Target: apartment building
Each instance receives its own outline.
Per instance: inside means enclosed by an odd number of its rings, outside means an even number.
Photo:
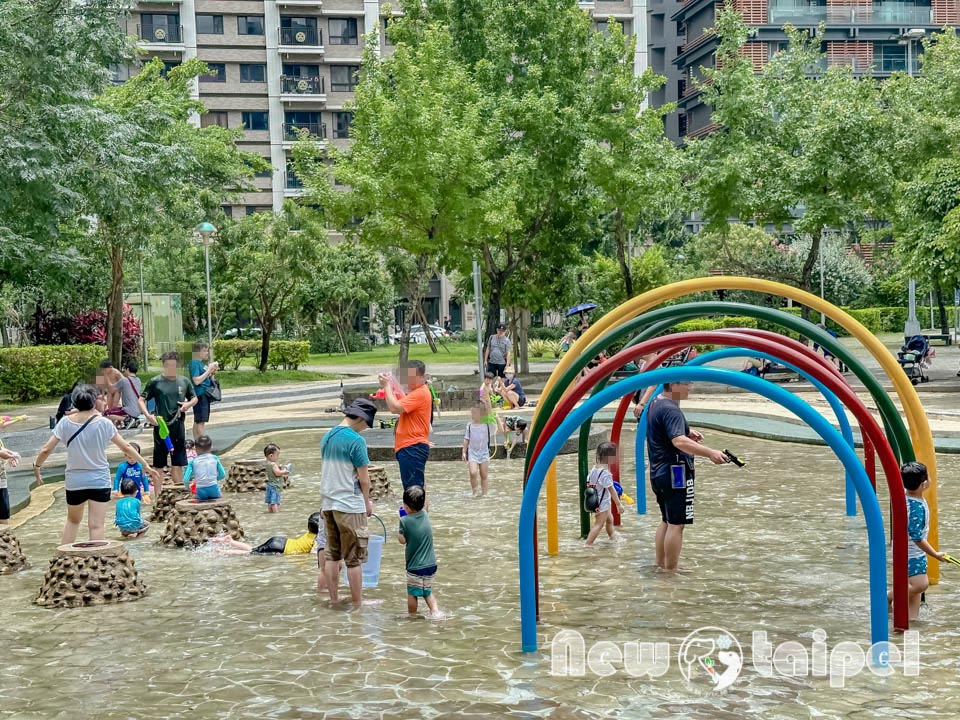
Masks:
[[[302,195],[302,185],[290,166],[290,150],[298,135],[305,134],[321,143],[344,147],[348,142],[352,115],[346,105],[353,97],[366,36],[378,32],[381,52],[392,51],[384,32],[388,20],[381,0],[150,0],[137,3],[126,30],[137,36],[148,57],[160,57],[169,68],[195,56],[208,64],[210,72],[200,78],[195,92],[209,110],[198,121],[243,130],[243,148],[270,159],[272,170],[255,179],[256,190],[245,194],[223,211],[232,216],[280,209],[285,199]],[[621,23],[627,33],[639,33],[634,67],[639,74],[647,67],[646,17],[648,0],[598,0],[578,4],[595,17],[598,28],[603,30],[611,16]],[[433,280],[425,308],[432,323],[450,315],[454,327],[472,324],[469,314],[456,300],[450,283],[442,276]],[[118,70],[117,81],[123,81],[136,68]],[[399,9],[399,2],[392,2],[393,13]]]
[[[805,30],[819,41],[827,65],[847,65],[856,73],[885,77],[897,71],[918,72],[917,54],[922,51],[922,38],[944,26],[960,24],[960,0],[735,0],[735,8],[741,12],[753,32],[742,51],[752,62],[755,70],[760,71],[775,53],[786,47],[787,38],[782,28],[787,23]],[[677,127],[679,137],[697,137],[716,129],[710,120],[711,108],[703,103],[696,82],[703,79],[702,67],[715,68],[716,37],[713,31],[716,14],[723,4],[717,0],[688,0],[674,4],[676,9],[670,17],[676,26],[681,46],[672,61],[679,71]]]

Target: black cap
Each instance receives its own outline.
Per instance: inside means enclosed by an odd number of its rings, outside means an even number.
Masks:
[[[369,400],[362,398],[358,398],[343,410],[344,415],[353,418],[358,418],[364,420],[368,427],[372,427],[377,410],[376,406]]]
[[[502,323],[501,323],[496,326],[497,331],[498,330],[506,330],[506,325]]]

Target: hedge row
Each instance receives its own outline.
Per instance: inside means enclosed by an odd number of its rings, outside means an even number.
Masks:
[[[63,345],[59,346],[45,346],[0,348],[0,396],[15,402],[29,402],[40,398],[60,395],[67,392],[78,379],[86,378],[92,380],[100,363],[106,355],[106,347],[95,345]]]

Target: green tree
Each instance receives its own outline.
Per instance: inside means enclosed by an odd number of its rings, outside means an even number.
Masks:
[[[865,218],[888,216],[894,196],[892,179],[895,168],[891,139],[895,133],[886,104],[872,79],[855,77],[849,68],[833,67],[824,70],[818,41],[812,46],[806,33],[787,26],[789,49],[774,56],[761,73],[755,74],[750,60],[739,53],[748,35],[741,16],[728,7],[718,15],[717,29],[720,40],[716,70],[703,70],[712,82],[703,87],[704,99],[713,106],[713,121],[722,128],[691,147],[692,166],[700,168],[693,183],[698,206],[703,210],[709,228],[725,234],[729,218],[753,219],[780,227],[789,223],[795,231],[812,239],[796,284],[811,292],[821,242],[836,229],[860,228]]]
[[[663,116],[675,109],[672,103],[655,109],[643,106],[650,92],[662,86],[664,79],[649,70],[637,79],[634,73],[633,62],[635,37],[625,36],[619,24],[611,21],[608,25],[609,38],[599,33],[594,39],[599,71],[588,87],[587,112],[591,121],[585,156],[587,178],[596,200],[599,212],[606,221],[619,265],[626,298],[634,297],[635,291],[632,274],[629,241],[631,234],[640,235],[642,225],[646,229],[659,218],[669,216],[678,202],[681,185],[681,158],[678,150],[663,134]]]
[[[327,242],[326,229],[311,210],[287,201],[280,213],[255,213],[228,225],[222,232],[218,251],[224,256],[224,276],[221,281],[238,297],[249,301],[261,330],[261,347],[258,367],[261,372],[267,371],[271,337],[280,323],[290,315],[303,287],[310,281],[312,268],[318,261],[318,248]]]
[[[304,309],[312,315],[322,315],[326,322],[332,325],[344,354],[349,355],[348,336],[360,311],[371,306],[381,307],[389,304],[393,294],[382,260],[374,250],[367,246],[352,242],[345,242],[334,245],[318,244],[318,258],[303,286],[301,293]]]
[[[409,306],[404,315],[399,361],[407,362],[411,322],[427,323],[422,303],[427,283],[441,266],[445,248],[454,247],[471,235],[480,215],[479,195],[489,176],[488,165],[481,149],[487,134],[480,112],[478,86],[456,61],[450,34],[445,27],[431,22],[420,29],[417,44],[398,42],[392,57],[380,57],[371,38],[364,52],[361,79],[356,91],[350,148],[331,152],[333,165],[327,165],[325,151],[305,141],[295,148],[296,170],[332,225],[350,238],[358,239],[381,252],[391,264],[391,273]],[[417,17],[393,19],[392,26],[398,33],[409,32]],[[348,189],[335,187],[332,180]]]
[[[124,84],[107,88],[96,101],[97,109],[112,121],[99,126],[100,133],[88,139],[93,154],[82,209],[92,220],[89,232],[104,249],[111,268],[111,285],[107,301],[107,348],[114,362],[120,362],[124,269],[129,254],[143,250],[153,239],[190,234],[197,223],[214,214],[221,203],[267,164],[261,156],[240,151],[236,145],[241,133],[214,126],[199,128],[190,121],[194,114],[206,112],[202,104],[191,97],[191,83],[207,68],[200,60],[190,60],[162,75],[163,63],[157,58],[143,66],[142,71]],[[182,267],[184,275],[197,271],[193,268]]]

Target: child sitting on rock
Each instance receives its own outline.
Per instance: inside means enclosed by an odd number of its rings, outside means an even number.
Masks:
[[[292,539],[282,536],[274,536],[256,547],[233,539],[229,535],[217,536],[209,541],[220,545],[216,549],[218,553],[239,555],[246,554],[280,554],[289,555],[310,553],[321,532],[323,526],[320,512],[314,512],[307,519],[307,531],[299,537]]]
[[[212,439],[207,435],[201,435],[196,441],[197,457],[189,463],[183,477],[184,487],[190,488],[191,480],[195,481],[196,491],[196,497],[198,501],[213,500],[221,497],[219,486],[219,481],[225,478],[227,474],[218,457],[212,453]]]
[[[117,501],[115,512],[115,524],[120,530],[123,538],[138,538],[144,535],[149,527],[149,522],[142,519],[141,512],[141,502],[137,495],[138,487],[135,481],[125,477],[120,484],[121,499]]]

